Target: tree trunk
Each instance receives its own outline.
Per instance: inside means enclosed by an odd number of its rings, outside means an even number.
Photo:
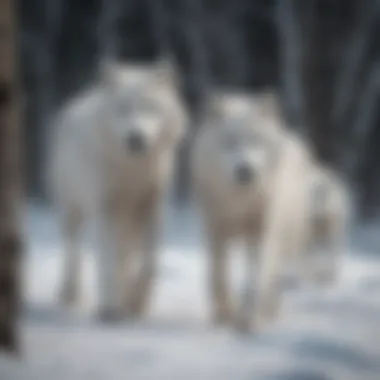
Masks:
[[[280,51],[280,74],[282,91],[284,96],[286,111],[290,125],[294,126],[297,132],[305,133],[305,125],[304,90],[302,86],[302,47],[303,43],[301,31],[300,18],[300,13],[297,9],[297,2],[293,0],[282,0],[277,2],[277,16],[276,20]]]
[[[180,25],[181,30],[177,29],[178,37],[171,37],[174,51],[182,51],[182,62],[178,62],[182,68],[184,77],[182,90],[187,103],[191,118],[189,128],[194,132],[198,124],[197,119],[200,104],[203,94],[208,72],[207,60],[204,43],[202,39],[204,28],[203,22],[204,16],[201,0],[183,0],[179,3],[180,6],[176,9],[177,17],[182,22],[172,25],[170,29],[174,32],[176,28]],[[184,142],[180,150],[176,174],[175,192],[174,196],[176,201],[179,206],[186,204],[189,199],[190,189],[190,155],[192,139],[188,138]],[[190,60],[185,58],[190,56]]]
[[[19,308],[19,265],[21,249],[21,240],[19,214],[20,202],[20,143],[19,94],[16,79],[16,59],[15,2],[11,0],[0,0],[0,145],[0,267],[0,349],[9,352],[17,352],[18,348],[17,323]]]
[[[333,44],[327,33],[331,27],[324,20],[322,12],[323,10],[322,3],[317,0],[312,0],[309,2],[305,2],[303,11],[303,48],[304,52],[303,63],[304,87],[306,115],[306,122],[309,133],[311,145],[318,159],[325,164],[332,166],[336,166],[336,154],[337,138],[336,131],[332,122],[332,107],[334,75],[334,66],[331,57],[331,51]]]

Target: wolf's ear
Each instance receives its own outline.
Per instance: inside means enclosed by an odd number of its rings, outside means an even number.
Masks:
[[[100,62],[99,67],[99,75],[101,83],[105,85],[106,86],[113,87],[117,85],[120,80],[120,74],[121,76],[123,71],[122,66],[123,65],[113,60],[108,59]]]
[[[155,66],[154,79],[156,83],[160,86],[178,86],[179,82],[179,78],[178,69],[175,64],[174,60],[169,56],[163,56],[156,62]]]
[[[270,118],[274,117],[275,118],[281,117],[282,113],[280,98],[278,93],[271,89],[266,89],[261,93],[256,96],[256,100],[261,116]]]
[[[222,102],[219,96],[215,92],[209,91],[205,95],[202,103],[200,115],[202,120],[207,123],[210,122],[216,122],[222,115]]]

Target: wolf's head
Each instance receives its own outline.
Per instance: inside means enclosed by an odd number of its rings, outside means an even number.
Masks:
[[[275,103],[273,98],[267,94],[259,95],[254,95],[242,93],[226,93],[211,94],[206,104],[205,113],[205,126],[209,141],[209,157],[227,181],[234,186],[247,187],[254,186],[271,168],[278,156],[278,151],[281,145],[277,125],[275,125],[273,116],[275,111],[272,107]]]
[[[169,61],[165,60],[159,62],[140,64],[128,64],[106,63],[102,69],[102,77],[105,95],[105,125],[116,144],[124,150],[126,154],[136,156],[145,156],[154,151],[170,146],[174,146],[182,136],[186,117],[177,92],[177,83],[174,70]]]

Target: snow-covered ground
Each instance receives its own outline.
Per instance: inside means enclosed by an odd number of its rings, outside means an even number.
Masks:
[[[59,306],[56,299],[60,271],[61,247],[56,222],[49,211],[39,207],[31,207],[27,214],[26,230],[29,244],[24,269],[26,308],[22,326],[24,349],[22,362],[0,359],[0,380],[56,380],[185,379],[214,380],[218,379],[313,380],[337,379],[380,380],[380,257],[376,251],[380,244],[380,227],[362,231],[352,238],[353,242],[353,253],[345,258],[339,287],[329,291],[306,287],[285,291],[281,318],[266,331],[248,336],[241,336],[231,331],[213,328],[208,322],[204,271],[205,265],[199,224],[192,212],[168,212],[166,236],[154,301],[150,314],[145,321],[106,328],[96,323],[91,313],[94,302],[94,280],[91,238],[84,243],[84,268],[83,297],[80,308],[74,312],[63,311]],[[232,264],[234,268],[234,283],[238,289],[240,269],[238,253]]]

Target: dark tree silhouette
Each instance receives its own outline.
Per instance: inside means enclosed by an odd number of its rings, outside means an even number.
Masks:
[[[18,341],[17,330],[19,302],[19,277],[21,246],[20,228],[19,223],[20,199],[20,108],[19,93],[16,78],[16,46],[15,15],[14,10],[16,1],[4,0],[0,4],[0,145],[0,272],[0,348],[10,352],[18,350]]]

